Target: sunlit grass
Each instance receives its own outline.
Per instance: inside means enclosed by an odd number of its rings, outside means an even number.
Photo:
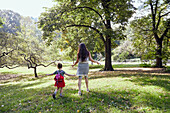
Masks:
[[[28,69],[27,67],[20,67],[12,69],[4,68],[0,68],[0,73],[3,74],[9,74],[7,73],[14,74],[34,74],[34,70],[32,68]],[[41,66],[37,68],[37,72],[38,74],[42,74],[53,73],[56,69],[57,71],[57,67],[56,66],[52,66],[44,67]],[[115,64],[114,63],[113,68],[128,68],[137,67],[141,67],[137,64]],[[72,64],[63,64],[63,70],[67,70],[68,73],[75,74],[76,72],[77,64],[73,69],[71,65]],[[91,65],[90,63],[90,66],[89,66],[91,70],[99,69],[103,69],[104,67],[104,65],[95,65],[97,64]]]
[[[4,68],[0,68],[0,73],[3,74],[34,74],[34,70],[32,68],[28,69],[27,67],[19,67],[17,68],[12,69]],[[52,73],[57,70],[58,70],[56,66],[52,66],[46,67],[39,66],[37,69],[37,73],[41,75],[42,74],[47,74]],[[76,68],[72,68],[70,64],[70,66],[66,65],[68,66],[63,66],[63,70],[67,70],[68,74],[70,72],[74,73],[72,72],[76,72]]]
[[[32,74],[27,75],[23,74],[16,78],[11,78],[9,82],[9,80],[0,81],[0,112],[4,113],[17,112],[34,112],[38,113],[51,112],[69,112],[73,113],[80,112],[85,113],[89,112],[96,113],[107,113],[105,112],[114,113],[126,112],[138,113],[138,112],[142,113],[146,112],[153,113],[170,113],[170,100],[169,96],[170,92],[170,87],[169,80],[170,76],[168,73],[162,74],[156,73],[158,74],[152,75],[151,73],[147,73],[124,71],[102,72],[95,72],[91,71],[89,74],[89,88],[91,92],[86,92],[85,82],[83,78],[82,83],[82,91],[83,95],[81,96],[77,95],[78,89],[77,85],[78,79],[77,77],[65,77],[66,88],[64,86],[63,98],[59,98],[59,92],[57,95],[57,100],[54,100],[51,96],[55,90],[53,76],[45,76],[46,73],[51,73],[56,70],[56,67],[44,68],[43,67],[39,69],[39,78],[35,78]],[[66,66],[62,68],[68,73],[75,74],[77,69],[70,66]],[[18,70],[13,72],[20,71]]]

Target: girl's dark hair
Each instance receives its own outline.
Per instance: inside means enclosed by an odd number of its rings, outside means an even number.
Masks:
[[[62,68],[62,64],[60,63],[58,63],[58,67],[57,65],[58,69]]]
[[[86,61],[84,60],[89,56],[89,52],[86,47],[84,43],[81,43],[79,46],[78,54],[78,58],[81,58],[82,61]]]

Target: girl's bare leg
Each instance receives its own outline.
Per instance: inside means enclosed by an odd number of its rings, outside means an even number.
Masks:
[[[88,78],[89,77],[85,76],[85,81],[87,90],[89,93],[88,84]]]
[[[56,96],[56,94],[59,89],[59,88],[58,86],[54,93]]]
[[[57,87],[57,88],[52,96],[53,96],[54,99],[56,99],[55,94],[56,96],[56,94],[59,89],[59,87]]]
[[[60,97],[62,97],[63,87],[61,87],[60,92]]]

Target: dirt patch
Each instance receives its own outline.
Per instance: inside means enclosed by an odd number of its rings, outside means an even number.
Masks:
[[[5,80],[7,80],[15,78],[22,76],[18,74],[0,74],[0,81]]]

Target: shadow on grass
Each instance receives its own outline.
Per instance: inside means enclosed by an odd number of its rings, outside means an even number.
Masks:
[[[103,73],[97,73],[97,75],[93,76],[89,76],[89,79],[97,79],[104,78],[117,77],[130,78],[132,79],[128,79],[128,81],[135,82],[135,83],[140,85],[142,86],[147,85],[151,85],[158,86],[164,88],[168,91],[170,91],[170,85],[169,78],[170,80],[170,75],[153,75],[150,73],[140,73],[142,72],[138,73],[139,72],[135,73],[137,72],[134,73],[132,70],[132,72],[130,71],[126,72],[128,71],[124,71],[118,72],[120,71],[114,71],[119,73],[110,72],[112,73],[107,73],[101,74]]]
[[[22,84],[12,85],[6,85],[0,86],[0,93],[1,91],[0,98],[1,98],[0,103],[1,103],[0,112],[77,112],[78,109],[80,113],[81,112],[124,112],[146,112],[150,110],[158,110],[158,112],[167,112],[169,109],[169,97],[168,93],[166,94],[154,94],[146,92],[140,91],[134,87],[128,91],[120,89],[117,90],[113,89],[107,89],[104,91],[93,89],[90,93],[84,92],[82,96],[77,95],[78,90],[70,88],[66,86],[64,89],[64,97],[62,98],[59,97],[59,91],[57,94],[57,100],[53,100],[52,96],[51,96],[54,91],[54,87],[49,86],[42,88],[36,88],[24,89],[26,88],[38,85],[41,85],[47,81],[39,78],[41,80],[30,84],[20,85]],[[165,88],[169,92],[169,75],[155,75],[140,73],[131,73],[115,71],[116,72],[100,73],[94,73],[89,76],[89,80],[94,79],[114,77],[131,78],[129,79],[124,79],[127,81],[133,82],[140,86],[147,85],[153,85]],[[29,79],[27,80],[34,81],[38,79]],[[71,79],[76,79],[74,78],[68,78]],[[42,76],[42,78],[44,77],[46,76]]]
[[[113,112],[123,112],[121,111],[130,112],[138,112],[140,111],[138,109],[145,106],[149,107],[152,109],[158,109],[164,111],[168,110],[169,106],[168,101],[163,98],[159,98],[159,96],[151,95],[153,94],[141,92],[137,90],[124,91],[124,90],[120,91],[112,89],[112,90],[104,92],[102,91],[93,90],[89,93],[85,92],[84,91],[82,96],[78,96],[77,91],[76,89],[68,88],[66,87],[64,90],[64,97],[58,97],[59,93],[57,93],[57,100],[54,100],[51,96],[55,88],[51,87],[44,88],[28,89],[22,89],[28,85],[23,86],[19,85],[1,86],[0,89],[2,93],[0,96],[1,98],[0,102],[3,107],[0,107],[0,112],[49,112],[47,111],[56,112],[77,112],[77,110],[88,113],[89,112],[109,112],[110,110]],[[140,112],[145,112],[146,109],[142,109]],[[32,84],[35,85],[37,84]]]
[[[34,76],[36,75],[28,74],[21,74],[23,75],[19,74],[21,75],[12,74],[6,75],[7,74],[3,75],[0,75],[0,83],[4,83],[15,82],[22,81],[20,80],[29,81],[41,79],[47,77],[49,76],[43,75],[45,74],[40,75],[37,77]]]
[[[140,75],[130,75],[136,77],[128,81],[134,82],[142,86],[147,85],[158,86],[163,88],[167,90],[168,91],[170,91],[170,81],[169,83],[170,76],[165,76],[167,75],[161,76],[154,76],[142,75],[138,76]],[[128,77],[126,76],[122,75],[124,77]]]

